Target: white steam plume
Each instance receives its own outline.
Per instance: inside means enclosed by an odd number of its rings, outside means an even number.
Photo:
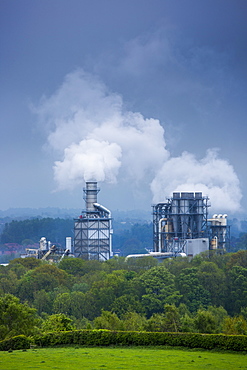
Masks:
[[[93,139],[83,140],[78,144],[72,144],[64,150],[64,161],[55,161],[54,172],[54,177],[59,186],[59,190],[68,189],[73,189],[76,185],[81,183],[83,178],[86,181],[92,180],[103,181],[116,182],[116,177],[121,163],[119,159],[121,156],[121,147],[114,143],[110,144],[104,141],[100,142]]]
[[[209,197],[212,207],[214,211],[230,211],[234,212],[240,209],[241,192],[238,178],[232,166],[225,160],[218,158],[218,154],[216,149],[209,149],[205,157],[198,161],[193,154],[185,152],[179,157],[171,158],[165,162],[154,179],[151,184],[151,188],[154,195],[154,203],[166,200],[164,198],[164,194],[171,196],[173,192],[201,192]]]
[[[226,211],[237,211],[240,207],[241,193],[237,176],[232,166],[225,160],[218,158],[217,151],[209,149],[204,159],[197,160],[194,155],[184,152],[180,157],[172,158],[166,147],[163,128],[157,119],[146,119],[139,113],[130,112],[125,110],[121,96],[109,92],[105,85],[97,79],[81,70],[78,70],[66,76],[64,83],[51,97],[42,99],[37,111],[41,121],[46,123],[48,134],[47,144],[52,148],[57,151],[62,159],[54,163],[54,175],[58,190],[65,189],[72,189],[79,184],[91,180],[111,182],[117,182],[128,181],[128,185],[133,189],[143,187],[144,183],[151,184],[154,204],[163,201],[175,191],[201,191],[204,195],[208,195],[215,210]]]
[[[121,96],[109,92],[104,84],[80,69],[75,72],[67,75],[63,85],[49,98],[43,98],[37,110],[41,121],[45,122],[49,133],[47,142],[49,146],[63,155],[63,159],[55,162],[54,167],[55,179],[58,185],[58,189],[72,189],[79,184],[90,180],[114,182],[118,179],[127,179],[136,184],[147,177],[149,184],[156,172],[169,155],[165,148],[164,131],[158,120],[154,119],[146,119],[139,113],[128,112],[124,109]]]

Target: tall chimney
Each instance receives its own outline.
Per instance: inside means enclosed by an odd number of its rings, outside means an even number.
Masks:
[[[97,195],[99,191],[99,190],[97,187],[97,182],[95,181],[89,181],[91,182],[86,182],[86,188],[83,189],[85,196],[84,197],[86,205],[86,211],[89,212],[94,212],[95,210],[94,203],[97,203]]]

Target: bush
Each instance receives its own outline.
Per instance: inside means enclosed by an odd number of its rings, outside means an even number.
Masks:
[[[30,348],[31,340],[31,338],[29,338],[24,335],[20,335],[11,338],[0,341],[0,350],[2,351],[15,350],[26,349]]]
[[[215,349],[219,349],[237,351],[247,351],[247,336],[241,335],[232,335],[230,336],[222,334],[177,333],[157,332],[133,332],[98,330],[82,330],[80,331],[75,331],[51,333],[35,336],[34,339],[35,344],[44,347],[68,344],[75,344],[89,346],[106,346],[110,345],[135,346],[154,346],[158,345],[179,346],[193,348]]]

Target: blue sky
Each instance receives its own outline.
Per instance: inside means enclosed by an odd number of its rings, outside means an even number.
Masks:
[[[82,188],[86,179],[97,179],[101,190],[98,200],[110,209],[151,209],[151,204],[165,200],[174,191],[201,191],[210,197],[212,211],[236,214],[247,210],[247,173],[246,169],[247,109],[246,81],[247,77],[247,23],[247,2],[243,0],[125,0],[0,0],[0,103],[1,157],[0,210],[16,207],[40,207],[83,208]]]

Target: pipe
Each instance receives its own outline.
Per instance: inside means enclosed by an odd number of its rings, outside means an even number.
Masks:
[[[174,257],[174,253],[170,252],[149,252],[151,253],[143,254],[133,254],[126,256],[125,261],[126,261],[131,258],[135,258],[150,257],[166,257],[164,258]],[[178,253],[177,256],[186,257],[186,254],[184,253]]]
[[[168,219],[166,218],[161,218],[159,221],[159,239],[158,252],[161,253],[162,249],[162,233],[161,235],[162,231],[162,227],[161,225],[162,221],[166,221]]]
[[[93,212],[94,210],[93,203],[96,203],[97,201],[97,195],[99,191],[99,190],[97,187],[97,182],[95,181],[89,181],[87,182],[86,183],[86,188],[83,189],[83,190],[85,194],[86,210],[88,212]]]

